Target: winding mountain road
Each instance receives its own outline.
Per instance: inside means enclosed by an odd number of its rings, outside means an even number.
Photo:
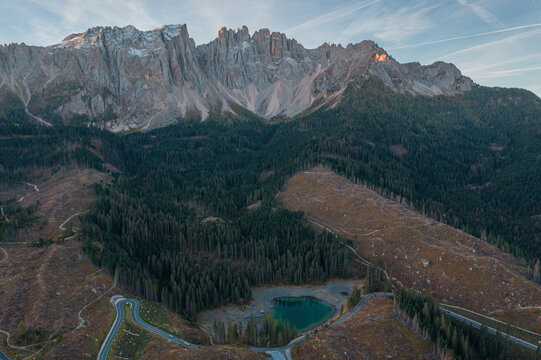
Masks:
[[[178,344],[186,348],[195,349],[205,347],[200,345],[194,344],[177,337],[153,326],[145,322],[140,316],[139,310],[140,304],[139,300],[131,298],[127,299],[119,295],[111,297],[111,301],[117,312],[115,320],[98,354],[97,360],[106,360],[109,351],[115,336],[118,332],[125,317],[124,305],[129,304],[131,308],[131,316],[133,321],[141,327],[155,334]],[[247,350],[266,353],[270,357],[275,360],[291,360],[291,356],[290,351],[292,347],[306,340],[306,336],[302,335],[284,346],[272,348],[256,347],[246,347]],[[330,324],[330,328],[337,325],[348,319],[361,309],[364,303],[369,299],[375,296],[392,296],[392,293],[375,292],[367,295],[363,297],[354,309],[334,322]]]
[[[125,317],[124,305],[128,304],[131,309],[131,316],[133,321],[138,325],[146,330],[186,348],[193,349],[206,347],[201,345],[193,344],[183,339],[179,338],[145,322],[141,317],[139,312],[140,304],[139,300],[116,295],[110,299],[116,310],[116,315],[115,320],[101,347],[96,360],[106,360],[111,346],[115,337],[119,330]],[[302,335],[284,346],[272,348],[254,347],[246,347],[247,350],[260,352],[264,352],[274,360],[291,360],[291,350],[293,347],[307,339],[307,335]],[[366,301],[375,296],[392,296],[392,293],[377,292],[366,295],[362,298],[353,310],[331,323],[329,326],[333,327],[342,323],[358,312]],[[537,346],[487,326],[488,332],[495,335],[499,335],[515,343],[526,347],[533,350],[537,350]],[[446,309],[440,308],[443,312],[475,328],[480,329],[482,324]],[[8,356],[0,350],[0,360],[10,360]]]
[[[114,296],[111,300],[115,307],[117,314],[114,322],[101,347],[96,360],[106,360],[109,351],[115,336],[120,328],[125,316],[124,305],[128,304],[131,308],[131,315],[132,319],[136,324],[149,331],[159,336],[163,337],[184,347],[194,349],[202,347],[202,346],[190,343],[186,341],[153,326],[145,322],[140,316],[139,310],[140,304],[139,300],[135,299],[127,299],[121,296]]]
[[[135,299],[127,299],[118,295],[111,298],[111,301],[115,307],[117,312],[115,320],[102,346],[98,355],[97,360],[106,360],[109,351],[115,336],[120,328],[125,316],[124,305],[129,304],[131,308],[131,316],[133,321],[141,327],[155,334],[178,344],[186,348],[195,349],[205,347],[201,345],[193,344],[146,323],[140,316],[139,310],[140,304],[139,300]],[[246,347],[245,349],[258,352],[264,352],[274,360],[291,360],[291,354],[290,352],[293,347],[307,339],[307,335],[302,335],[284,346],[272,348],[256,347]],[[333,327],[342,323],[358,312],[363,306],[366,301],[375,296],[392,296],[394,293],[377,292],[366,295],[362,298],[353,310],[331,323],[329,326]],[[487,327],[488,332],[495,335],[499,335],[515,343],[536,351],[537,346],[505,333],[499,332],[491,327]],[[453,312],[447,309],[441,308],[444,313],[480,330],[482,325],[475,321]]]

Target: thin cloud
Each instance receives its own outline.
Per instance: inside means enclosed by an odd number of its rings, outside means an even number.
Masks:
[[[366,8],[375,4],[382,0],[375,0],[368,3],[351,6],[344,7],[336,9],[325,14],[314,18],[308,21],[296,26],[284,30],[284,33],[291,34],[312,28],[315,26],[319,26],[323,23],[327,23],[333,21],[338,20],[353,14],[361,9]]]
[[[155,27],[160,24],[156,19],[151,16],[147,8],[144,0],[87,0],[83,1],[71,0],[30,0],[30,2],[56,17],[61,26],[69,31],[73,31],[77,32],[86,30],[86,28],[98,25],[122,26],[127,25],[133,25],[142,29],[147,29]]]
[[[482,21],[488,24],[497,25],[502,26],[503,24],[493,13],[486,9],[476,4],[472,4],[467,2],[467,0],[457,0],[457,2],[461,5],[465,7],[469,7]]]
[[[491,70],[490,72],[501,71],[496,69],[501,69],[506,72],[505,66],[512,65],[517,65],[520,63],[532,64],[532,60],[541,60],[541,52],[536,54],[532,54],[520,56],[519,58],[513,57],[507,59],[503,61],[487,63],[484,61],[478,61],[475,57],[470,63],[466,62],[467,63],[462,62],[461,71],[468,74],[475,74],[481,72],[487,73]]]
[[[521,68],[496,71],[484,73],[479,73],[475,75],[476,77],[481,78],[491,78],[498,77],[511,76],[515,76],[524,73],[524,72],[539,71],[541,70],[541,66],[532,66],[534,67],[529,67]]]
[[[540,28],[535,30],[529,31],[515,35],[509,36],[505,38],[470,47],[459,50],[445,55],[437,58],[442,59],[447,58],[466,53],[494,46],[499,45],[506,43],[512,43],[516,41],[516,40],[528,38],[536,35],[541,34]]]
[[[401,41],[429,30],[433,27],[433,23],[427,14],[436,8],[438,5],[428,6],[422,4],[416,8],[408,6],[397,9],[396,8],[388,7],[377,9],[364,13],[360,18],[356,19],[340,32],[336,39],[337,42],[340,41],[346,42],[354,36],[361,33],[379,40],[392,42]]]
[[[235,0],[235,6],[223,7],[223,1],[217,0],[187,0],[182,5],[178,5],[179,12],[186,7],[183,19],[193,19],[197,21],[183,20],[188,22],[188,28],[191,34],[201,43],[209,41],[216,37],[220,28],[224,26],[233,28],[237,28],[243,25],[247,25],[252,32],[263,27],[270,27],[272,31],[277,29],[271,26],[273,17],[275,19],[280,8],[268,2],[256,2],[248,0]],[[177,15],[171,16],[171,10],[166,13],[163,13],[163,17],[170,19],[177,19]]]
[[[387,49],[390,50],[395,50],[422,46],[438,44],[463,39],[479,37],[501,33],[519,30],[538,27],[541,27],[541,23],[537,23],[539,24],[534,24],[512,27],[493,31],[473,34],[464,35],[443,39],[433,41],[429,41],[411,44],[394,47]]]

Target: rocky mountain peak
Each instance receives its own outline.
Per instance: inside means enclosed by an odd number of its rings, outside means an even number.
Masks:
[[[137,44],[141,46],[149,46],[156,41],[160,41],[160,37],[169,40],[179,37],[185,39],[189,39],[187,27],[184,23],[177,25],[165,25],[149,31],[141,31],[130,25],[123,27],[94,27],[89,29],[83,33],[73,34],[69,35],[59,43],[51,46],[54,48],[68,48],[85,49],[96,48],[105,46],[104,42],[113,45],[132,45]]]
[[[223,27],[219,30],[217,39],[223,38],[236,37],[240,39],[245,40],[250,39],[250,35],[247,26],[244,25],[240,28],[235,29],[237,30],[229,29],[227,27]]]
[[[248,29],[245,25],[241,28],[236,30],[230,29],[223,27],[219,30],[218,35],[216,39],[218,42],[219,46],[224,47],[237,46],[243,43],[249,43],[251,39]]]
[[[282,33],[263,28],[251,34],[246,26],[236,29],[221,28],[214,41],[196,46],[185,24],[179,25],[167,25],[148,31],[141,31],[132,26],[120,27],[94,27],[82,33],[69,35],[59,43],[46,47],[15,45],[0,47],[0,90],[8,91],[21,98],[31,113],[42,118],[79,119],[94,121],[112,130],[121,130],[131,128],[148,129],[165,125],[188,113],[199,113],[204,120],[211,111],[233,111],[230,104],[237,104],[267,118],[278,116],[293,116],[311,107],[317,99],[320,104],[333,104],[339,101],[346,87],[360,77],[376,77],[395,92],[429,96],[450,95],[469,90],[474,83],[462,75],[454,65],[438,62],[425,67],[417,63],[400,64],[372,40],[345,46],[326,43],[315,49],[306,49],[295,40]]]

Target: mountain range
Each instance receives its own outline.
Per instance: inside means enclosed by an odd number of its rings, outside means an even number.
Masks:
[[[267,119],[278,117],[290,117],[325,106],[332,107],[338,103],[347,86],[371,77],[378,77],[384,85],[396,92],[428,96],[457,94],[470,90],[474,85],[473,81],[464,75],[452,64],[439,62],[426,66],[416,63],[400,64],[372,40],[344,46],[326,43],[315,49],[307,49],[295,40],[287,38],[285,34],[262,29],[250,34],[247,26],[234,30],[221,28],[215,40],[198,46],[189,36],[186,25],[168,25],[148,31],[141,31],[132,26],[121,27],[94,27],[83,33],[70,35],[59,43],[45,47],[14,44],[0,46],[0,100],[7,95],[15,96],[23,102],[29,115],[45,123],[65,122],[94,123],[113,131],[136,129],[146,130],[167,125],[182,117],[197,115],[204,120],[213,112],[235,112],[236,106],[241,106]]]

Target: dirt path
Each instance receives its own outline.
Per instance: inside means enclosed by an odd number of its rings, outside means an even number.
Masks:
[[[27,351],[32,353],[22,358],[24,360],[29,359],[33,357],[42,351],[45,347],[47,342],[48,342],[58,333],[56,332],[55,332],[49,336],[50,337],[46,340],[41,342],[28,345],[24,346],[15,346],[17,345],[10,344],[10,337],[11,337],[9,332],[2,330],[0,330],[0,334],[1,333],[6,335],[6,343],[8,347],[22,351]],[[33,348],[40,345],[42,346],[38,349],[31,349]]]
[[[2,218],[3,216],[5,220],[8,224],[9,222],[9,218],[8,220],[7,215],[5,215],[3,207],[0,208],[1,216]]]
[[[357,253],[351,250],[359,263],[365,265],[379,261],[385,262],[392,271],[393,281],[423,292],[429,291],[444,302],[474,309],[482,313],[503,309],[521,308],[540,305],[541,297],[541,287],[525,278],[523,274],[527,269],[522,261],[481,240],[428,217],[398,201],[387,198],[365,187],[354,183],[321,167],[316,167],[310,171],[300,172],[291,178],[277,196],[287,209],[303,211],[311,223],[318,227],[352,240],[352,247]]]
[[[117,284],[117,280],[115,279],[111,287],[106,291],[98,297],[89,303],[87,304],[79,311],[77,315],[79,320],[79,325],[71,331],[73,332],[79,329],[87,326],[90,322],[85,320],[82,316],[82,314],[86,308],[93,304],[99,300],[105,295],[111,291]],[[87,278],[101,271],[101,269],[89,275],[88,274]]]
[[[26,182],[24,183],[27,185],[33,187],[33,189],[37,192],[39,192],[40,191],[37,185]],[[19,203],[23,201],[29,194],[28,192],[27,194],[23,196],[19,199],[16,201]]]
[[[0,259],[0,264],[6,261],[7,261],[8,257],[9,258],[8,254],[4,248],[0,247],[0,249],[4,254],[5,255],[4,258],[3,257],[1,261]]]
[[[360,255],[357,250],[350,246],[342,242],[343,245],[351,251],[353,252],[358,262],[368,267],[372,265],[372,263]],[[334,234],[338,234],[338,231],[334,231],[327,227],[317,222],[313,219],[308,217],[308,220],[312,223]],[[390,279],[388,274],[386,270],[381,268],[382,267],[378,267],[384,274],[388,281]]]
[[[78,213],[76,213],[72,215],[61,224],[59,225],[59,229],[64,231],[67,230],[64,226],[64,225],[70,221],[73,217],[78,216],[85,213],[89,211],[89,209],[86,210]]]
[[[14,349],[26,351],[35,351],[28,349],[42,344],[43,344],[43,342],[34,344],[32,344],[25,346],[18,346],[10,343],[11,334],[8,332],[0,329],[0,333],[6,335],[6,344],[10,347]]]

